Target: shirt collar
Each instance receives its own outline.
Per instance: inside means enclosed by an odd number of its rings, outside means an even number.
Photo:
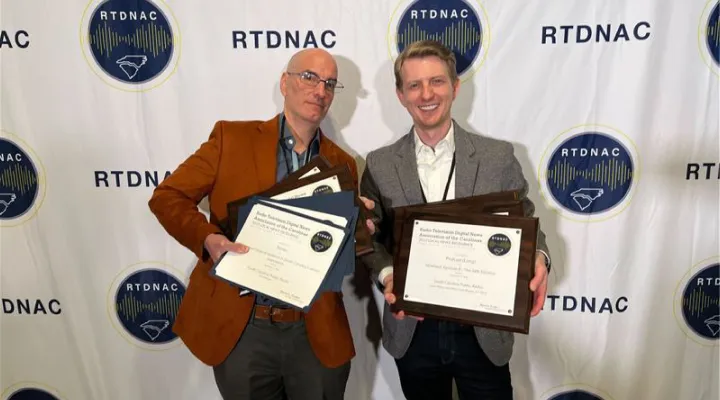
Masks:
[[[437,153],[447,151],[451,154],[455,152],[454,129],[454,123],[451,123],[450,127],[448,132],[443,139],[438,142],[435,146],[435,150],[424,144],[419,137],[414,127],[413,130],[413,135],[415,147],[415,152],[417,156],[423,151],[428,151],[432,153]]]
[[[308,150],[310,150],[312,155],[319,154],[320,146],[320,139],[321,135],[319,127],[315,133],[308,146]],[[293,136],[287,122],[285,122],[283,131],[280,132],[281,140],[285,140],[285,139]],[[286,121],[284,114],[280,114],[280,120],[279,129],[283,127],[282,121]]]

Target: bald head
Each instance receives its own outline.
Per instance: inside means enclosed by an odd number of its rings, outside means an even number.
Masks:
[[[308,48],[300,51],[294,54],[289,61],[287,69],[290,72],[301,72],[307,70],[309,65],[319,64],[332,69],[334,74],[337,75],[337,66],[336,62],[330,53],[323,49],[315,48]],[[337,78],[337,76],[332,76],[332,78]],[[330,77],[322,77],[326,79]]]

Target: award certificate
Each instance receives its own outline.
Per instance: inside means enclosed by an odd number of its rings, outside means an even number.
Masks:
[[[419,219],[414,222],[403,300],[435,305],[509,316],[514,314],[522,229],[421,220]]]
[[[312,301],[332,266],[344,240],[345,232],[339,228],[263,204],[255,204],[235,241],[247,245],[250,249],[247,253],[241,254],[227,252],[215,268],[215,275],[243,287],[300,308],[308,306]]]

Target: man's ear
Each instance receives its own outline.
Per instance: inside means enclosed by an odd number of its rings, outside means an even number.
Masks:
[[[287,90],[287,86],[286,88],[287,82],[288,74],[284,72],[281,77],[280,82],[280,90],[283,96],[286,96]]]
[[[456,98],[459,91],[460,84],[460,80],[461,79],[457,78],[453,85],[453,101]]]

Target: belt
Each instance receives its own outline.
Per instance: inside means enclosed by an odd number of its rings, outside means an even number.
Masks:
[[[255,305],[255,318],[264,319],[268,319],[272,322],[296,322],[301,320],[304,316],[304,312],[291,308],[280,308],[264,305]]]

